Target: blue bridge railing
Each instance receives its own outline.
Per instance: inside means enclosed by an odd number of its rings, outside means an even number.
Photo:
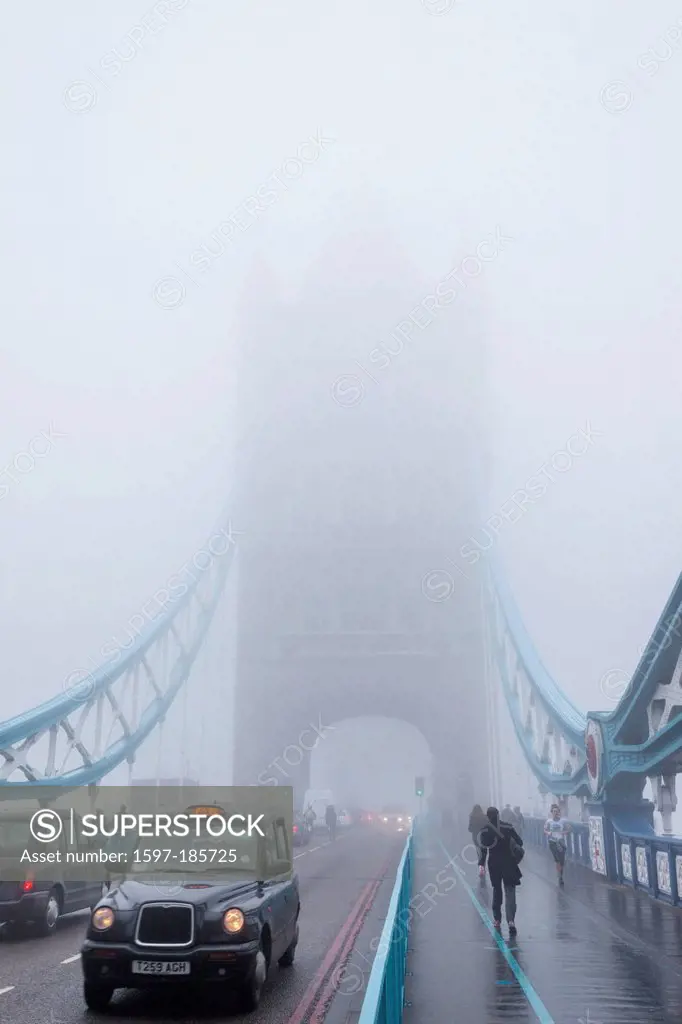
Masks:
[[[390,901],[384,926],[373,963],[358,1024],[398,1024],[402,1021],[405,996],[405,980],[409,923],[411,916],[410,904],[413,872],[413,826],[406,842],[396,877],[396,881]]]
[[[645,891],[652,897],[676,906],[682,905],[680,890],[682,886],[682,837],[625,834],[612,827],[611,832],[614,856],[606,858],[609,874],[614,881]]]
[[[625,833],[609,822],[604,822],[603,849],[599,850],[602,860],[598,872],[617,884],[627,885],[645,892],[654,898],[675,906],[682,906],[682,837],[647,834]],[[590,829],[587,823],[571,822],[572,830],[567,841],[567,858],[595,870],[590,843]],[[547,849],[547,840],[543,833],[544,819],[528,817],[525,824],[524,838],[535,846]]]

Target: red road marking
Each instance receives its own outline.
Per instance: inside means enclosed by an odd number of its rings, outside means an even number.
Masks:
[[[374,881],[365,906],[357,916],[339,957],[340,964],[348,957],[352,950],[358,935],[364,923],[365,914],[374,901],[381,884],[381,879]],[[333,973],[322,994],[317,1007],[312,1015],[310,1024],[322,1024],[326,1015],[327,1003],[333,995],[338,983]]]
[[[315,976],[289,1020],[289,1024],[302,1024],[304,1018],[317,996],[323,984],[327,973],[331,970],[335,960],[366,898],[374,883],[369,881],[363,889],[359,897],[343,925],[337,937],[332,944]]]
[[[380,878],[367,883],[343,924],[337,937],[329,949],[321,965],[292,1015],[287,1024],[302,1024],[311,1007],[318,999],[326,978],[337,961],[342,962],[352,947],[362,926],[365,914],[375,897],[392,858],[388,858],[382,869]],[[324,990],[325,998],[330,994],[335,984],[332,978]],[[316,1017],[309,1024],[317,1024],[324,1018]]]

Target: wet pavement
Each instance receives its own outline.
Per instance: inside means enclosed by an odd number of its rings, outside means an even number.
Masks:
[[[119,990],[105,1015],[89,1014],[84,1005],[79,950],[84,937],[88,914],[82,913],[65,917],[59,922],[56,935],[46,938],[0,936],[0,1024],[93,1024],[98,1021],[114,1024],[236,1024],[247,1020],[253,1024],[319,1024],[324,1019],[333,1022],[346,1020],[350,996],[360,1001],[374,954],[368,942],[356,951],[349,948],[356,926],[362,925],[362,915],[354,916],[362,893],[377,883],[366,921],[369,936],[380,934],[388,907],[403,846],[403,839],[359,829],[340,835],[334,844],[315,836],[309,845],[295,850],[295,863],[301,895],[300,939],[294,966],[286,970],[273,965],[260,1008],[253,1014],[239,1014],[228,993],[217,992],[213,999],[176,986],[145,993]],[[338,955],[334,952],[350,920],[353,926]],[[340,962],[345,948],[351,960],[342,972]]]
[[[510,939],[505,921],[499,936],[492,927],[490,882],[479,880],[473,847],[433,832],[416,838],[413,916],[406,988],[405,1024],[446,1024],[483,1022],[513,1024],[540,1020],[545,1024],[678,1024],[682,1019],[682,911],[658,903],[642,893],[610,884],[583,866],[566,864],[565,887],[559,888],[551,857],[529,846],[521,868],[524,880],[517,890],[517,937]]]

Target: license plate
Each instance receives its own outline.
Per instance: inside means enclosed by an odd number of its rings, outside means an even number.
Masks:
[[[159,975],[165,975],[169,974],[178,975],[188,975],[190,972],[190,962],[186,961],[144,961],[138,960],[132,962],[132,974]]]

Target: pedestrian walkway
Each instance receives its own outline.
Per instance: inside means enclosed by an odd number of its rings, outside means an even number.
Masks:
[[[417,836],[406,999],[405,1024],[495,1024],[540,1021],[544,1024],[676,1024],[682,1021],[682,911],[663,905],[638,892],[610,884],[585,867],[567,863],[564,888],[559,888],[552,858],[530,847],[521,865],[524,880],[518,890],[517,936],[511,941],[504,921],[501,935],[492,927],[490,880],[479,880],[473,848],[434,833]]]

